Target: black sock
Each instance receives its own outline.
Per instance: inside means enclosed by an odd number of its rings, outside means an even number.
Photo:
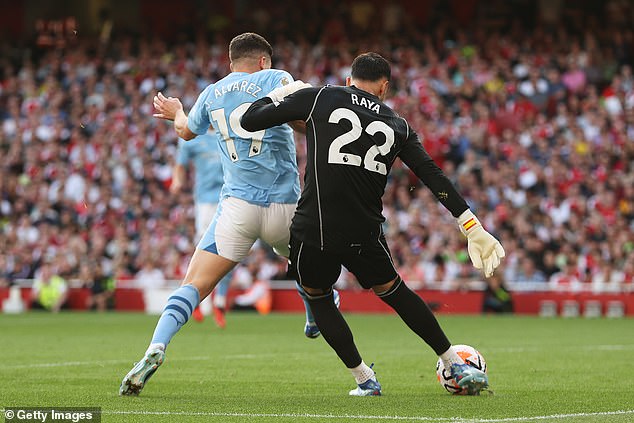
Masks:
[[[308,298],[308,302],[315,319],[315,322],[325,340],[335,351],[339,357],[348,368],[354,368],[361,364],[362,360],[354,342],[352,333],[347,323],[334,303],[332,291],[329,295],[313,299]]]
[[[439,355],[448,350],[451,344],[441,328],[433,313],[424,301],[415,293],[409,289],[400,277],[399,277],[391,289],[384,293],[378,295],[383,301],[394,309],[408,326],[413,331],[419,336]]]

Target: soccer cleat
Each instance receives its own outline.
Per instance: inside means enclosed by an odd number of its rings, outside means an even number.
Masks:
[[[451,376],[462,389],[466,390],[468,395],[480,395],[480,392],[488,388],[488,377],[484,372],[467,364],[459,364],[455,363],[451,365]]]
[[[381,396],[381,387],[380,383],[376,379],[376,377],[374,377],[361,384],[358,384],[356,389],[349,391],[349,395],[354,396]]]
[[[135,365],[124,378],[119,389],[119,395],[138,396],[151,376],[155,373],[159,366],[163,363],[165,354],[160,348],[156,348],[147,352],[141,361],[135,364]]]
[[[305,336],[312,339],[316,338],[320,336],[320,331],[318,327],[317,327],[315,323],[312,323],[306,322],[304,330]]]
[[[198,322],[203,322],[204,320],[204,316],[201,310],[200,311],[200,307],[196,307],[193,311],[192,313],[192,317]]]
[[[305,336],[312,339],[316,338],[320,336],[320,331],[314,321],[307,321],[304,330]],[[340,306],[340,296],[339,292],[335,289],[333,289],[333,300],[337,308],[341,307]]]
[[[375,372],[373,376],[365,382],[356,386],[358,387],[348,392],[350,396],[381,396],[381,386],[376,378],[376,374]],[[370,369],[373,369],[374,363],[370,364]]]
[[[218,307],[214,307],[213,312],[214,320],[216,324],[219,328],[224,329],[226,325],[225,314],[225,310]]]

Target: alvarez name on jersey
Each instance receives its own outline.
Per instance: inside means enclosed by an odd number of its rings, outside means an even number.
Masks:
[[[256,131],[247,131],[240,125],[240,118],[253,102],[261,98],[274,89],[294,81],[289,72],[273,69],[266,69],[254,73],[234,72],[215,83],[210,85],[201,93],[188,116],[188,129],[197,134],[205,134],[211,124],[216,131],[220,147],[224,177],[224,185],[220,193],[221,198],[232,197],[239,198],[253,204],[267,206],[272,203],[295,204],[299,196],[299,177],[296,160],[296,150],[291,128],[286,123]]]

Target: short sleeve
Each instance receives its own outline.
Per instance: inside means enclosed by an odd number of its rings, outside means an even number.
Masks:
[[[289,84],[292,82],[294,82],[294,78],[287,71],[279,70],[276,73],[276,77],[274,81],[274,85],[273,88],[276,88],[284,86]]]
[[[209,85],[199,96],[189,113],[187,125],[192,132],[198,135],[202,135],[206,133],[211,123],[209,119],[209,115],[205,104],[209,91],[210,93],[214,85]]]

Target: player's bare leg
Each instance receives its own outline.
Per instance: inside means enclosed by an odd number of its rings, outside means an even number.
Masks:
[[[207,251],[196,249],[189,264],[187,272],[181,286],[171,295],[157,324],[151,343],[144,356],[128,373],[124,378],[119,389],[119,395],[138,395],[150,378],[164,361],[165,349],[172,338],[190,318],[194,309],[198,304],[200,299],[209,295],[216,285],[237,263]]]
[[[196,248],[187,270],[182,286],[190,284],[197,288],[201,299],[210,294],[220,280],[237,265],[237,263],[213,253]]]

